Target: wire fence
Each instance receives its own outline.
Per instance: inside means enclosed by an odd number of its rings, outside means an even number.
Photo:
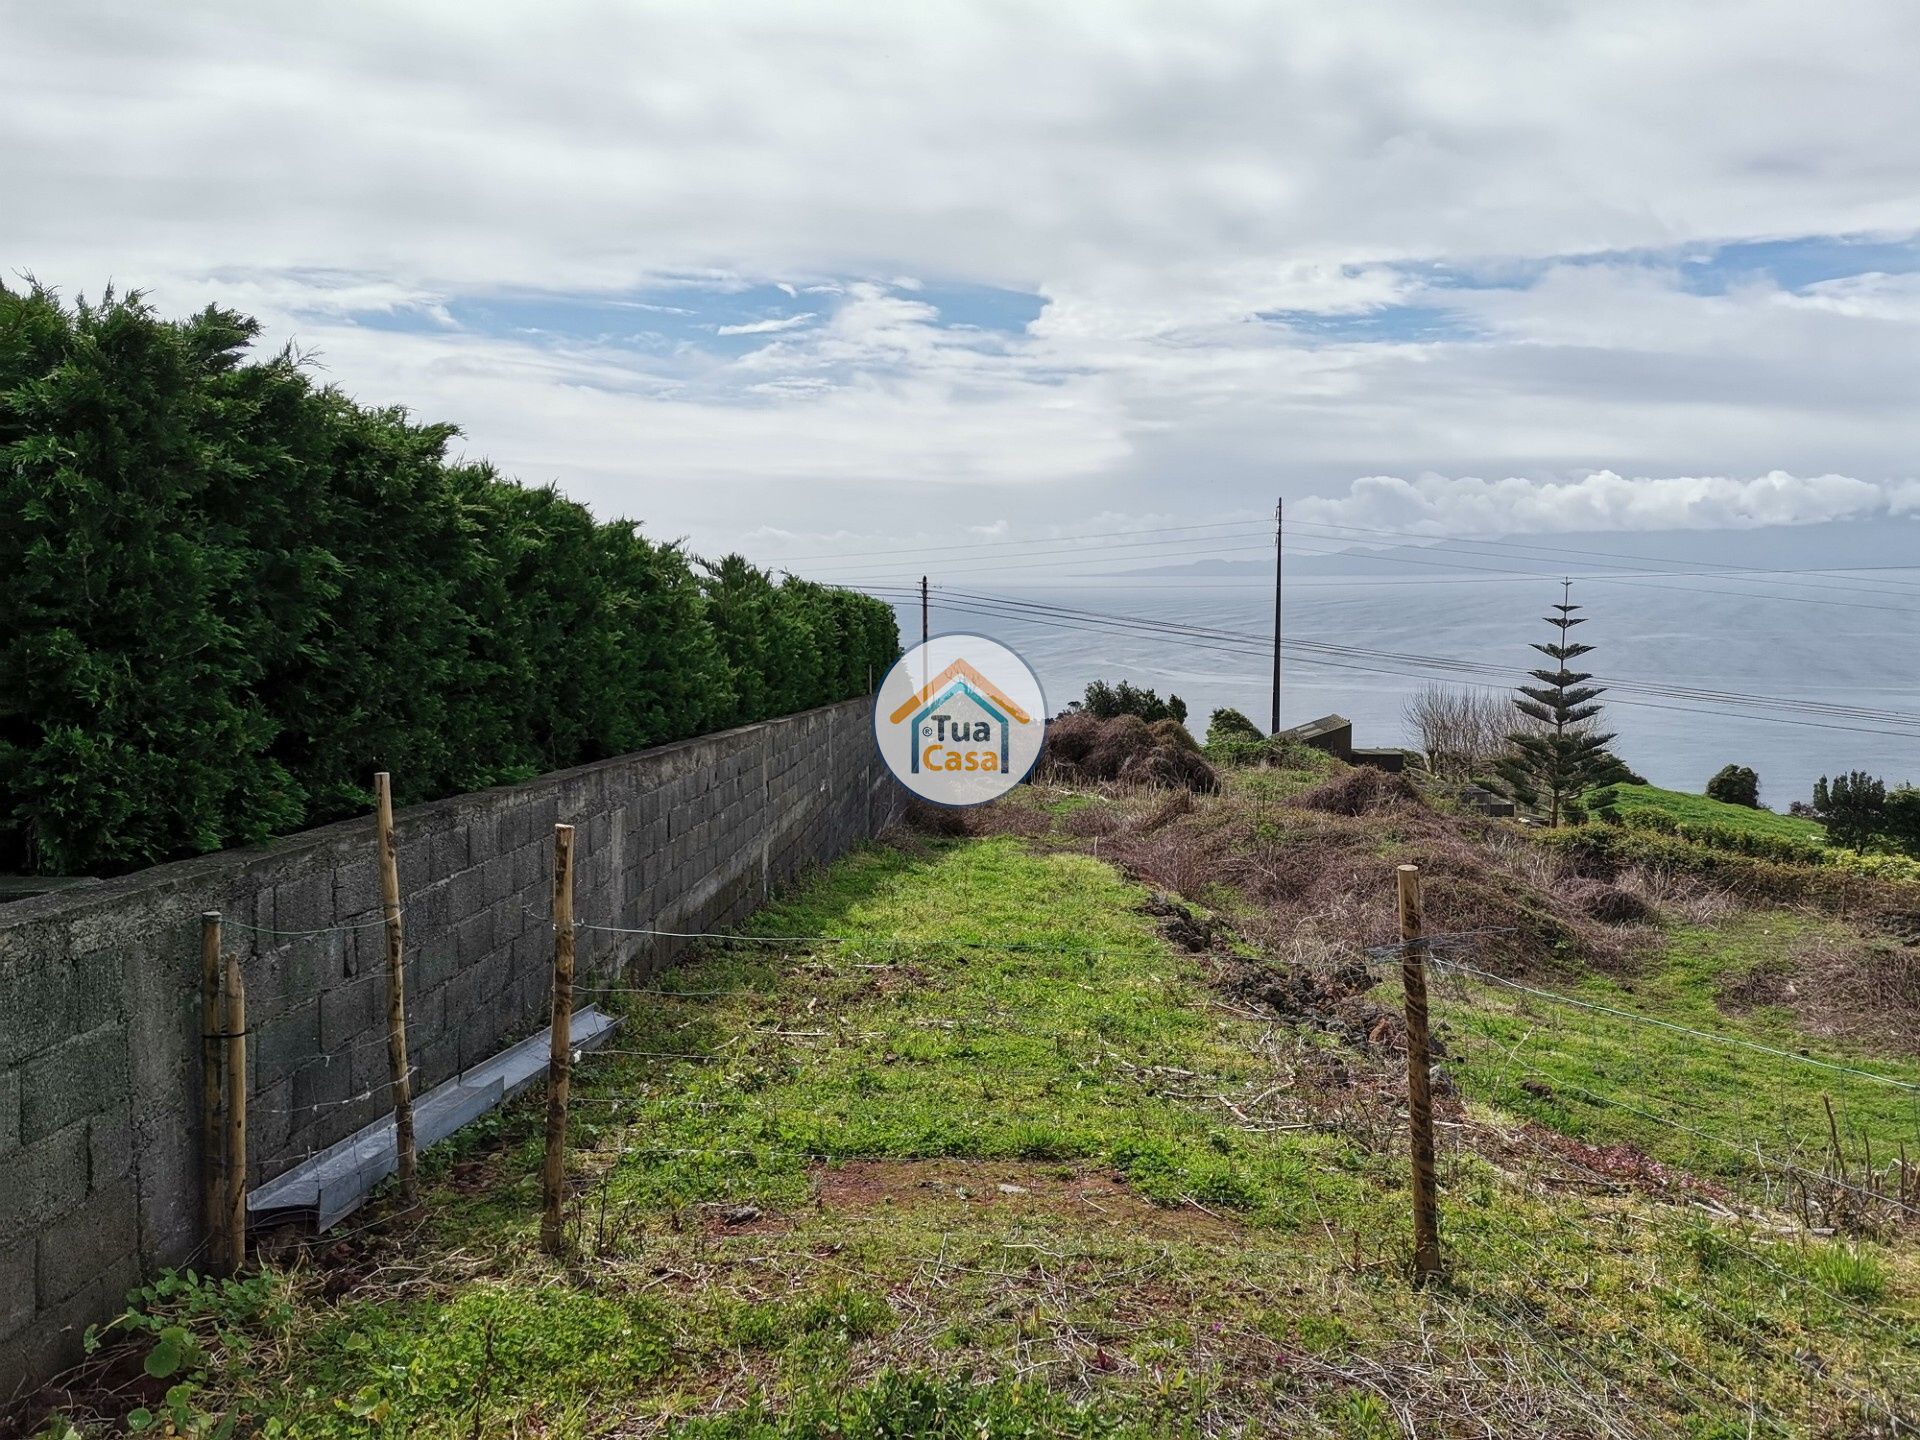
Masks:
[[[1593,1277],[1521,1221],[1524,1205],[1571,1206],[1576,1186],[1618,1208],[1587,1212],[1596,1226],[1621,1223],[1641,1202],[1685,1204],[1720,1252],[1859,1331],[1920,1355],[1920,1323],[1806,1267],[1807,1247],[1904,1230],[1920,1218],[1920,1183],[1906,1141],[1920,1149],[1920,1085],[1900,1074],[1551,988],[1476,965],[1477,943],[1505,931],[1484,929],[1425,935],[1354,951],[1378,975],[1415,958],[1433,983],[1448,1169],[1440,1190],[1447,1207],[1488,1167],[1511,1202],[1457,1211],[1452,1258],[1466,1272],[1437,1303],[1464,1306],[1534,1348],[1599,1434],[1649,1435],[1704,1401],[1746,1417],[1750,1434],[1795,1434],[1813,1423],[1817,1395],[1897,1434],[1915,1433],[1920,1370],[1875,1358],[1823,1359],[1819,1324],[1801,1335],[1804,1412],[1797,1417],[1697,1349],[1688,1354],[1652,1330],[1599,1344],[1565,1302]],[[1166,1120],[1159,1103],[1200,1108],[1258,1141],[1309,1130],[1345,1135],[1384,1157],[1404,1135],[1405,1113],[1393,1085],[1378,1083],[1328,1104],[1313,1098],[1312,1050],[1284,1049],[1302,1017],[1262,1014],[1237,1001],[1218,1008],[1262,1032],[1249,1053],[1271,1059],[1275,1073],[1203,1073],[1128,1056],[1125,1035],[1068,1034],[1009,1005],[977,1007],[962,1017],[925,1012],[916,983],[892,989],[913,1004],[873,1014],[859,1009],[894,976],[923,979],[922,966],[986,955],[1087,960],[1164,954],[1157,940],[1122,946],[958,936],[772,933],[574,922],[568,940],[632,939],[748,956],[766,972],[714,986],[695,967],[639,984],[583,982],[582,993],[650,1020],[637,1036],[570,1055],[584,1082],[565,1102],[580,1109],[596,1160],[566,1180],[576,1235],[588,1225],[598,1182],[602,1224],[613,1170],[695,1160],[750,1176],[767,1163],[826,1165],[859,1158],[859,1148],[817,1143],[830,1117],[765,1113],[767,1134],[685,1146],[632,1135],[686,1066],[832,1064],[850,1045],[916,1057],[925,1037],[1031,1042],[1059,1054],[996,1052],[993,1071],[1002,1081],[1070,1069],[1127,1088],[1145,1139]],[[1707,1286],[1663,1271],[1657,1254],[1614,1245],[1607,1262],[1700,1321],[1709,1348],[1779,1356],[1786,1341],[1763,1313],[1717,1301]],[[1684,1046],[1690,1071],[1798,1076],[1773,1128],[1757,1128],[1753,1105],[1719,1115],[1661,1063]],[[296,1121],[354,1108],[376,1117],[393,1084],[385,1077],[307,1104],[256,1106],[255,1115]],[[226,920],[231,928],[297,944],[382,928],[387,916],[309,929],[279,929]],[[319,1057],[330,1068],[392,1041],[382,1030]],[[726,1035],[707,1044],[674,1040],[727,1005]],[[391,983],[382,966],[332,985],[332,992]],[[807,1022],[786,1014],[801,999],[840,1007]],[[562,939],[550,916],[526,907],[527,918]],[[620,1130],[610,1158],[597,1145],[609,1125]],[[1890,1123],[1890,1105],[1910,1107],[1903,1130]],[[1825,1136],[1794,1130],[1825,1116]],[[1392,1079],[1392,1043],[1377,1070]]]

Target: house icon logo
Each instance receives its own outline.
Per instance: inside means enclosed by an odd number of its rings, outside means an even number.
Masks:
[[[874,727],[881,755],[897,778],[917,795],[935,803],[960,806],[978,804],[1001,796],[1023,780],[1038,756],[1044,732],[1044,701],[1037,678],[1019,657],[999,643],[973,634],[937,636],[905,654],[884,679],[875,700]]]

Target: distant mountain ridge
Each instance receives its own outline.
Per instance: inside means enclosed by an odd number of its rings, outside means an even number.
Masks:
[[[1702,568],[1731,567],[1775,570],[1904,567],[1920,569],[1920,518],[1713,531],[1573,532],[1356,545],[1328,555],[1287,553],[1288,577],[1397,575],[1484,574],[1489,570],[1550,575],[1610,572],[1625,568],[1671,569],[1683,564]],[[1272,561],[1204,558],[1180,564],[1112,571],[1127,577],[1264,577],[1272,574]],[[1347,544],[1304,532],[1288,542],[1323,550]]]

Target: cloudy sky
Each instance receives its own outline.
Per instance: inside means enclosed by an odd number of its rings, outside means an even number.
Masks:
[[[1313,3],[971,3],[125,4],[0,0],[0,265],[76,293],[138,286],[169,312],[216,300],[250,310],[351,394],[460,424],[466,451],[709,551],[738,546],[766,559],[1232,520],[1267,513],[1277,492],[1320,521],[1467,532],[1722,527],[1920,513],[1920,7],[1904,0]]]

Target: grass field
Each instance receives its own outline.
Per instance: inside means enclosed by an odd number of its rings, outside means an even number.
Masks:
[[[557,1263],[536,1249],[541,1104],[523,1100],[429,1156],[425,1212],[287,1256],[236,1286],[179,1285],[143,1304],[139,1354],[177,1325],[179,1366],[166,1380],[117,1392],[112,1416],[71,1412],[83,1431],[173,1398],[183,1426],[288,1436],[772,1436],[1395,1435],[1869,1435],[1920,1392],[1920,1264],[1910,1244],[1809,1235],[1613,1168],[1599,1179],[1520,1114],[1581,1127],[1571,1106],[1514,1089],[1522,1064],[1622,1097],[1645,1095],[1651,1077],[1691,1115],[1744,1126],[1773,1102],[1771,1072],[1723,1071],[1720,1056],[1656,1040],[1613,1041],[1496,1004],[1455,1066],[1467,1098],[1441,1107],[1446,1285],[1412,1289],[1400,1081],[1394,1067],[1223,996],[1207,958],[1172,949],[1140,907],[1146,893],[1091,856],[1007,835],[876,847],[849,858],[757,922],[761,934],[831,937],[817,943],[733,945],[675,969],[654,993],[627,995],[614,1052],[585,1060],[576,1083],[571,1258]],[[1678,934],[1669,965],[1632,994],[1590,994],[1697,1021],[1716,946],[1758,943],[1736,929]],[[1890,1138],[1902,1121],[1845,1088],[1847,1114]],[[1786,1039],[1776,1013],[1749,1018],[1753,1036]],[[1920,1078],[1910,1061],[1880,1060],[1886,1073]]]

